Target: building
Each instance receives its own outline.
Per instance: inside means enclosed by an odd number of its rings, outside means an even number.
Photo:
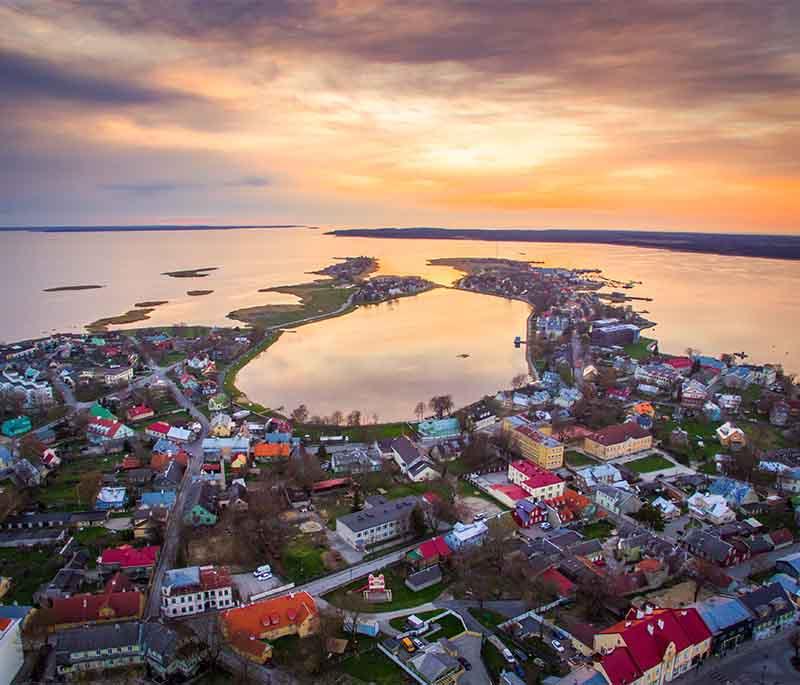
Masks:
[[[15,418],[4,421],[0,430],[4,436],[11,438],[15,438],[25,434],[32,429],[32,425],[29,416],[20,416]]]
[[[734,521],[736,518],[736,513],[729,507],[725,498],[719,495],[704,494],[698,491],[691,496],[687,501],[690,515],[702,520],[705,520],[714,525],[720,525]]]
[[[525,459],[531,461],[545,469],[557,469],[564,465],[564,445],[550,436],[551,427],[533,423],[522,416],[512,416],[504,419],[501,425],[501,429],[508,437],[512,449]]]
[[[736,540],[727,541],[712,532],[694,528],[684,537],[684,544],[693,555],[719,566],[724,567],[735,565],[744,561],[750,556],[749,548],[743,542]]]
[[[6,617],[0,617],[0,685],[10,685],[23,665],[24,658],[21,634],[22,619]]]
[[[739,428],[735,426],[730,422],[726,422],[717,428],[716,434],[722,446],[735,451],[742,448],[746,445],[746,437],[744,432]]]
[[[362,551],[371,546],[382,543],[388,540],[406,535],[410,530],[411,513],[418,504],[417,497],[410,495],[403,498],[389,501],[384,500],[361,511],[348,514],[337,519],[336,526],[336,532],[345,542],[355,549]]]
[[[695,667],[708,657],[711,647],[711,633],[695,608],[677,609],[654,608],[648,605],[644,610],[631,610],[624,620],[596,634],[594,638],[594,650],[602,655],[596,667],[606,678],[611,685],[661,685],[671,681]]]
[[[296,635],[301,639],[317,633],[319,623],[319,613],[313,598],[305,591],[286,595],[254,603],[243,607],[225,610],[220,616],[220,622],[223,634],[233,650],[246,658],[262,664],[271,657],[272,647],[264,640],[274,640],[289,635]]]
[[[100,418],[94,417],[88,424],[86,429],[88,441],[92,444],[99,445],[117,445],[121,446],[124,441],[134,435],[134,431],[130,428],[118,421],[112,419]]]
[[[290,444],[286,443],[267,443],[265,442],[256,444],[253,449],[253,454],[256,461],[270,462],[275,461],[280,461],[286,459],[290,456],[291,448]]]
[[[642,503],[638,495],[630,490],[602,484],[597,486],[594,495],[594,501],[601,507],[617,515],[629,515],[637,512],[642,508]]]
[[[432,419],[419,422],[416,428],[418,434],[423,442],[427,442],[447,439],[460,436],[461,434],[461,428],[458,419],[454,417],[439,419]]]
[[[608,460],[632,454],[652,448],[653,440],[650,432],[641,427],[635,422],[628,422],[607,427],[588,436],[584,440],[584,451],[593,456],[603,460]]]
[[[141,623],[135,622],[126,622],[100,625],[87,626],[57,633],[55,648],[56,673],[63,678],[70,677],[72,674],[136,666],[143,663],[140,646]]]
[[[702,383],[694,379],[688,379],[683,382],[681,389],[681,406],[692,409],[701,409],[707,400],[708,391],[707,387]]]
[[[406,436],[401,436],[391,441],[389,449],[391,456],[400,469],[403,474],[407,474],[410,469],[416,464],[424,459],[423,455],[415,445]]]
[[[336,474],[349,474],[373,472],[381,471],[383,464],[383,460],[379,450],[375,445],[357,444],[347,444],[338,446],[331,446],[326,448],[330,457],[331,471]]]
[[[28,369],[25,374],[5,368],[0,376],[0,393],[12,394],[22,399],[24,406],[28,408],[52,404],[54,400],[53,389],[49,382],[39,377],[39,372],[34,369]]]
[[[194,567],[168,570],[165,574],[161,589],[161,612],[163,616],[170,618],[202,613],[208,610],[224,610],[234,606],[232,583],[229,571],[225,568],[210,566]]]
[[[778,559],[775,564],[776,573],[782,573],[791,577],[800,582],[800,552],[797,552]]]
[[[542,468],[527,460],[517,460],[508,465],[508,480],[522,488],[533,502],[551,499],[563,495],[565,485],[564,481],[552,472]]]
[[[126,487],[104,487],[99,490],[95,504],[96,509],[102,511],[116,511],[125,509],[128,499]]]
[[[716,479],[712,482],[709,488],[709,494],[723,497],[730,507],[740,507],[744,505],[760,502],[759,497],[755,489],[748,483],[725,477]]]
[[[145,595],[135,589],[128,577],[121,573],[116,573],[106,584],[104,590],[98,594],[77,594],[66,597],[52,598],[50,602],[51,630],[60,630],[66,628],[112,621],[134,620],[140,618],[145,607]]]
[[[468,427],[473,431],[480,431],[493,426],[497,421],[497,417],[493,411],[482,401],[472,406],[467,410],[466,422]]]
[[[456,551],[466,547],[473,546],[481,544],[488,532],[488,527],[481,521],[468,524],[456,522],[452,529],[447,533],[444,539],[449,548]]]
[[[757,640],[768,638],[792,624],[795,616],[795,608],[790,598],[780,583],[772,582],[753,591],[740,595],[739,599],[749,610],[753,618],[753,638]]]
[[[609,324],[601,326],[597,326],[595,321],[592,326],[591,335],[591,343],[595,345],[603,346],[607,347],[612,346],[622,346],[637,343],[640,336],[640,329],[636,326],[632,324]]]
[[[720,409],[729,414],[737,414],[740,409],[742,401],[742,396],[735,394],[719,394],[716,399]]]
[[[666,364],[654,363],[656,364],[646,364],[637,366],[634,375],[635,380],[641,384],[650,385],[655,387],[662,391],[670,390],[677,381],[681,379],[681,374],[671,366]]]
[[[625,481],[620,470],[610,463],[605,463],[600,465],[585,467],[575,472],[577,482],[583,490],[587,490],[595,487],[601,484],[609,485],[613,485],[617,487],[627,487],[627,481]]]
[[[723,655],[752,637],[753,623],[753,618],[749,610],[739,599],[732,597],[715,596],[701,602],[697,602],[693,605],[700,614],[704,622],[712,634],[712,653],[716,655]]]
[[[134,422],[145,420],[152,418],[155,414],[154,410],[150,407],[143,405],[137,405],[130,408],[126,413],[127,421]]]
[[[214,495],[211,484],[205,482],[194,483],[188,497],[184,517],[184,522],[188,525],[195,527],[200,526],[214,526],[218,520],[217,509],[214,499]]]
[[[211,418],[210,425],[210,435],[214,437],[223,438],[230,437],[235,430],[236,427],[232,417],[230,415],[223,413],[217,413]]]
[[[160,623],[147,623],[142,625],[140,647],[145,663],[153,674],[163,682],[169,682],[176,676],[184,680],[192,678],[199,670],[206,654],[206,648],[199,641],[192,631],[173,629]]]
[[[160,546],[150,546],[135,548],[129,545],[124,545],[116,548],[109,548],[103,551],[99,560],[98,570],[103,574],[113,573],[120,570],[133,579],[140,578],[148,578],[151,574],[156,562],[157,557],[160,550]]]

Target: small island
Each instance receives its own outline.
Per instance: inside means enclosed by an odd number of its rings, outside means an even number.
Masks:
[[[209,276],[211,272],[219,269],[219,267],[204,267],[206,268],[201,268],[164,272],[160,275],[163,275],[175,278],[200,278]]]
[[[130,324],[135,323],[149,319],[151,313],[156,310],[153,308],[139,308],[137,309],[132,309],[121,315],[117,316],[101,318],[87,325],[86,329],[90,332],[94,333],[107,331],[109,326]]]
[[[88,284],[86,285],[78,285],[62,286],[47,288],[43,289],[43,292],[53,292],[74,291],[78,291],[96,289],[104,288],[104,285],[92,284]]]
[[[189,290],[186,294],[193,297],[202,296],[212,294],[215,290]]]
[[[134,307],[141,308],[154,308],[168,303],[168,301],[162,301],[156,300],[154,301],[146,301],[135,303]]]
[[[357,257],[350,257],[336,258],[339,262],[331,265],[319,270],[311,272],[312,274],[328,276],[337,281],[351,283],[361,280],[378,269],[378,262],[374,257],[360,256]]]

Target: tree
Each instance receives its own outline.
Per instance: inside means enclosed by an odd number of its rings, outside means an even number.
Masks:
[[[414,413],[420,422],[424,418],[425,410],[425,402],[418,402],[414,409]]]
[[[84,506],[87,506],[93,503],[97,495],[102,478],[102,473],[98,471],[91,471],[82,474],[76,486],[76,495],[80,504]]]
[[[428,529],[426,518],[424,513],[420,505],[416,505],[412,511],[410,517],[410,528],[415,537],[423,537],[426,533]]]
[[[469,472],[474,472],[486,465],[490,454],[489,439],[487,435],[483,433],[477,433],[472,435],[471,439],[463,449],[461,453],[461,462]]]
[[[291,413],[291,417],[294,422],[298,424],[302,424],[306,422],[308,418],[309,414],[309,410],[305,404],[301,404],[295,409]]]
[[[332,425],[339,426],[343,423],[344,419],[343,413],[339,410],[336,410],[331,414],[330,421]]]
[[[445,415],[450,413],[454,406],[453,400],[451,395],[447,394],[445,395],[435,396],[431,398],[429,405],[430,409],[434,412],[437,418],[441,419]]]
[[[299,487],[308,489],[316,482],[324,478],[324,473],[316,456],[306,453],[304,453],[301,457],[292,459],[289,464],[288,469],[288,475],[291,481]]]
[[[358,410],[354,410],[350,412],[347,418],[347,424],[350,426],[360,426],[361,422],[361,412]]]
[[[372,420],[373,424],[377,425],[379,422],[379,417],[378,413],[374,412],[373,412],[372,416]]]
[[[511,381],[511,387],[516,390],[522,388],[527,385],[528,381],[528,374],[525,373],[521,373],[514,376]]]
[[[34,433],[29,433],[20,440],[19,447],[20,453],[24,458],[31,459],[40,457],[45,450],[46,447],[42,441],[38,439]]]
[[[597,577],[590,580],[585,580],[577,584],[575,596],[575,602],[581,612],[587,621],[591,622],[600,621],[605,618],[605,604],[614,594],[608,583],[606,578]]]
[[[659,509],[648,502],[645,502],[639,511],[632,514],[633,518],[643,523],[649,527],[657,531],[664,531],[664,522],[663,515],[660,509]]]

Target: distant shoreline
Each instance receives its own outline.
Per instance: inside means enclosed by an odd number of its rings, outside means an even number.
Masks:
[[[427,227],[404,228],[344,229],[330,231],[326,234],[343,237],[356,237],[400,239],[475,240],[479,241],[584,244],[601,244],[707,254],[789,260],[800,260],[800,236],[744,234],[725,234],[613,230],[557,229],[454,229]]]
[[[257,229],[305,228],[305,225],[286,224],[279,225],[130,225],[108,226],[30,226],[0,227],[0,232],[26,232],[59,233],[112,232],[174,231],[224,230]]]

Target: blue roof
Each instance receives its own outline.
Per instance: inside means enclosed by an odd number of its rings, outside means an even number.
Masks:
[[[265,441],[270,444],[277,443],[290,443],[292,436],[290,433],[278,432],[274,432],[265,434]]]
[[[176,500],[176,493],[173,491],[168,491],[164,492],[146,492],[141,495],[141,504],[149,507],[160,506],[172,507]]]
[[[700,355],[695,359],[699,362],[701,366],[709,366],[721,369],[725,368],[725,364],[721,361],[712,357],[708,356],[704,356]]]
[[[751,619],[751,614],[745,605],[736,598],[716,596],[695,604],[695,607],[710,630],[715,634],[743,621]]]
[[[439,436],[443,435],[456,434],[460,433],[460,426],[457,418],[446,418],[442,419],[427,420],[420,422],[417,427],[420,434],[427,436]]]
[[[743,501],[750,493],[752,488],[749,484],[729,478],[719,478],[713,482],[709,488],[711,494],[722,496],[730,503],[734,503],[740,506]]]
[[[800,584],[793,578],[787,574],[783,573],[779,573],[770,578],[770,583],[779,583],[783,589],[793,596],[800,596]]]
[[[24,619],[32,609],[32,606],[20,605],[0,605],[0,618],[17,619]]]
[[[155,452],[166,454],[176,454],[180,451],[180,447],[175,443],[165,438],[159,438],[152,449]]]
[[[164,581],[164,586],[177,587],[184,587],[188,586],[199,585],[200,578],[198,566],[184,568],[174,569],[166,571]]]
[[[780,558],[775,561],[777,562],[782,562],[786,563],[796,570],[800,574],[800,552],[797,552]]]

